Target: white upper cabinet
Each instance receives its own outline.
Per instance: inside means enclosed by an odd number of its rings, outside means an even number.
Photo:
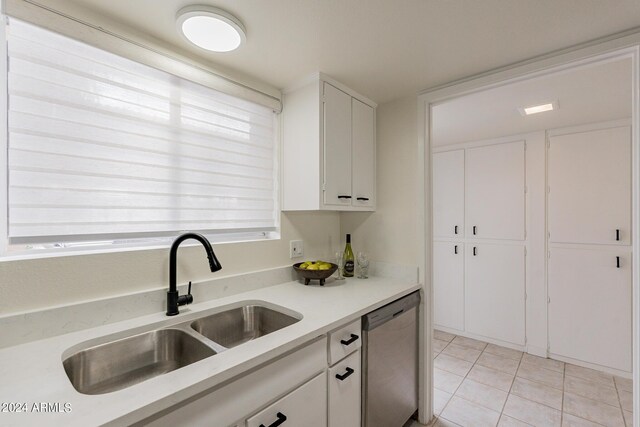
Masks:
[[[323,74],[318,74],[306,83],[284,93],[284,106],[282,116],[283,153],[282,158],[282,210],[316,210],[375,211],[375,172],[376,168],[375,149],[375,103]]]
[[[374,108],[354,98],[352,98],[352,201],[353,206],[364,207],[371,207],[375,206],[375,114]]]
[[[433,153],[433,237],[464,237],[464,198],[465,180],[464,150]]]
[[[466,237],[477,238],[516,240],[524,240],[525,236],[525,141],[514,142],[467,149],[465,155],[465,172],[466,194],[465,206],[466,216]]]
[[[549,205],[549,241],[553,243],[610,244],[630,245],[631,225],[631,142],[630,128],[626,126],[550,137],[548,163]]]
[[[324,106],[323,110],[324,120],[323,144],[324,158],[324,181],[325,185],[324,200],[325,205],[351,205],[352,197],[352,140],[352,104],[351,96],[325,82],[324,87]]]

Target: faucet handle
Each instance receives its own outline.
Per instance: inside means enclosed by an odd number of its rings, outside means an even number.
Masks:
[[[191,290],[192,282],[190,281],[189,280],[188,289],[187,295],[191,295]]]

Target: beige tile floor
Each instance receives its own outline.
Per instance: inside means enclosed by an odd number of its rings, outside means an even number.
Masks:
[[[493,426],[508,427],[529,426],[550,427],[557,426],[568,427],[591,426],[632,427],[632,381],[597,371],[550,359],[545,359],[491,344],[442,332],[436,330],[434,342],[434,411],[437,418],[430,425],[439,427],[458,426]],[[421,425],[414,421],[410,426],[416,427]]]

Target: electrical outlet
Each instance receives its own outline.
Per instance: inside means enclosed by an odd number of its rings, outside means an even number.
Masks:
[[[291,240],[290,243],[290,258],[302,257],[304,255],[303,242],[302,240]]]

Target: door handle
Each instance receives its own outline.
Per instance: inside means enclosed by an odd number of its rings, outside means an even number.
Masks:
[[[477,247],[474,246],[473,249],[473,256],[476,256],[477,254]]]
[[[351,367],[346,367],[346,372],[343,374],[336,374],[335,376],[338,380],[343,381],[355,372],[354,369],[350,368]]]
[[[454,227],[454,234],[457,235],[458,233],[458,227],[456,224]]]
[[[456,254],[458,254],[458,245],[455,245],[454,248],[454,254],[458,255]]]
[[[357,197],[357,200],[360,201],[369,201],[369,198],[365,197]]]
[[[279,412],[276,414],[277,420],[270,424],[268,427],[277,427],[284,423],[287,419],[287,417],[283,414],[280,412]],[[265,425],[261,423],[259,427],[265,427]]]
[[[476,235],[477,233],[477,227],[474,225],[472,229],[473,231],[473,235]]]
[[[620,268],[620,256],[616,256],[616,267],[619,268]]]
[[[616,229],[616,241],[620,241],[620,229]]]
[[[338,195],[338,197],[337,195],[338,199],[351,199],[351,196],[347,195]]]
[[[346,346],[351,344],[356,341],[359,337],[359,336],[355,334],[351,334],[349,339],[347,340],[341,340],[340,343]]]

